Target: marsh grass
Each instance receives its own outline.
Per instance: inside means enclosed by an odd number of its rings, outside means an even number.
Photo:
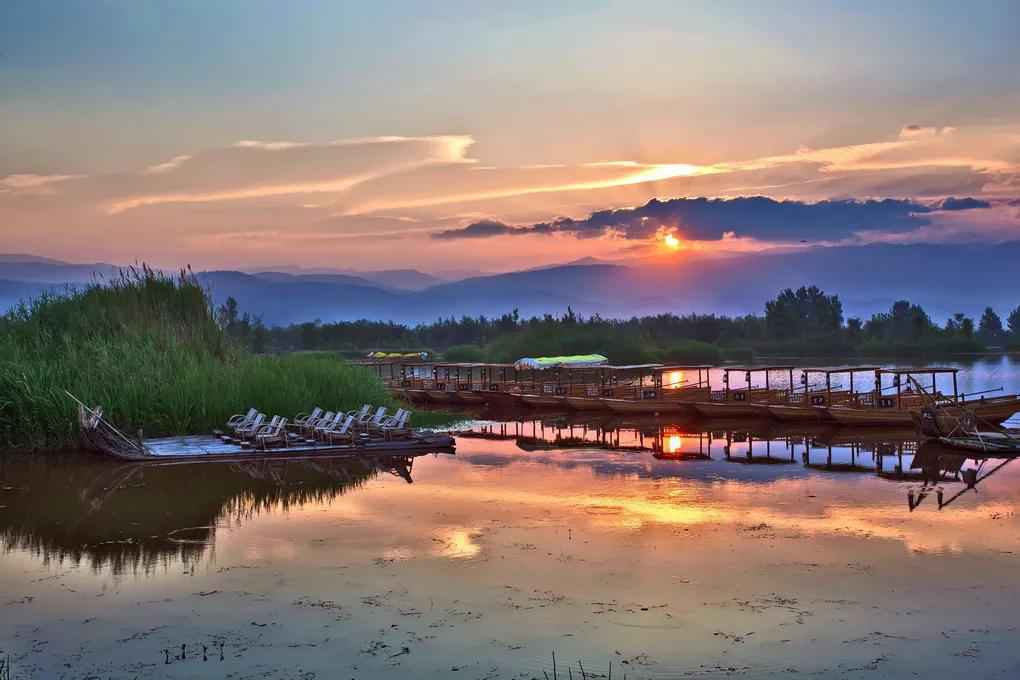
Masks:
[[[131,434],[142,428],[146,435],[207,432],[235,413],[253,405],[265,412],[290,416],[318,405],[331,409],[351,409],[365,403],[393,405],[393,401],[382,384],[367,370],[321,355],[257,356],[232,345],[216,323],[207,294],[186,272],[171,278],[144,268],[125,272],[117,281],[93,284],[61,295],[48,295],[20,306],[0,319],[0,445],[19,448],[52,448],[73,445],[77,439],[76,408],[64,393],[66,389],[88,403],[102,405],[109,420]]]

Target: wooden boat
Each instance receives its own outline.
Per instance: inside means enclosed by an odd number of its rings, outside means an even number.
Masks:
[[[479,405],[486,403],[486,397],[484,392],[472,390],[460,390],[455,393],[455,399],[463,403]]]
[[[708,418],[758,418],[771,416],[767,404],[763,404],[731,401],[708,401],[704,402],[694,402],[690,405],[701,416]]]
[[[819,406],[788,404],[765,404],[766,409],[771,416],[782,421],[803,421],[816,422],[830,419],[827,408],[823,406]]]
[[[262,449],[255,449],[224,441],[214,435],[196,435],[132,440],[103,419],[101,409],[92,409],[79,402],[79,419],[81,442],[86,449],[125,461],[235,461],[268,458],[303,458],[335,456],[347,454],[360,456],[376,454],[383,455],[453,450],[455,440],[447,434],[424,431],[413,433],[409,437],[393,440],[364,438],[355,440],[354,444],[331,444],[318,441],[301,440],[291,446]]]
[[[637,400],[613,398],[605,398],[600,401],[611,410],[617,413],[654,415],[663,414],[678,414],[691,416],[695,414],[695,400],[688,401],[677,399],[641,399]]]
[[[872,373],[881,367],[875,366],[843,366],[822,368],[812,367],[801,369],[801,389],[791,390],[786,400],[768,402],[768,409],[771,416],[779,420],[803,422],[807,421],[832,420],[828,411],[829,407],[850,402],[853,398],[855,376],[860,373]],[[833,385],[834,376],[847,377],[849,382],[849,389],[843,389],[841,385]],[[822,382],[812,383],[813,376],[821,376]]]
[[[564,400],[567,406],[572,409],[580,411],[603,411],[609,408],[604,399],[596,397],[587,397],[567,396]]]
[[[883,425],[900,426],[912,424],[913,420],[910,409],[884,408],[864,408],[848,406],[833,406],[828,409],[828,415],[837,422],[844,425]]]
[[[936,406],[942,417],[959,417],[966,413],[981,421],[993,424],[1001,423],[1020,410],[1020,396],[1012,395],[968,401],[957,391],[957,368],[924,367],[917,368],[877,369],[875,373],[875,390],[869,393],[855,394],[844,404],[834,405],[829,408],[829,416],[840,423],[855,425],[905,425],[916,422],[925,407]],[[942,394],[937,388],[936,382],[939,375],[948,375],[952,377],[952,394]],[[930,376],[932,386],[930,393],[915,379],[917,375]],[[884,376],[893,376],[892,385],[883,386]],[[897,391],[893,394],[885,394],[891,387]]]
[[[723,369],[723,389],[710,392],[707,397],[694,403],[693,407],[700,416],[708,418],[753,418],[770,417],[769,405],[774,404],[788,404],[793,388],[793,367],[788,365],[771,366],[729,367]],[[788,376],[788,386],[784,388],[773,388],[772,377],[775,372]],[[733,373],[745,375],[746,387],[733,388],[731,377]],[[752,387],[752,378],[756,375],[763,376],[764,386]]]
[[[495,409],[519,409],[524,407],[520,394],[507,391],[490,390],[478,392],[484,396],[486,405]]]
[[[977,433],[939,437],[938,441],[951,448],[981,453],[986,455],[1003,456],[1020,456],[1020,432],[975,432]]]
[[[519,396],[523,403],[532,407],[563,407],[566,403],[566,397],[550,394],[523,394]]]
[[[439,403],[449,403],[458,402],[456,393],[443,389],[429,389],[425,391],[429,401]]]
[[[711,367],[703,365],[643,365],[630,367],[618,367],[618,371],[629,371],[629,383],[620,385],[620,376],[614,374],[601,400],[606,408],[616,413],[653,416],[666,414],[688,416],[697,415],[692,403],[710,398],[709,375]]]

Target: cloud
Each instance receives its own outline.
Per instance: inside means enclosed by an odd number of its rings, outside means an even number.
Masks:
[[[512,226],[492,220],[478,221],[460,229],[450,229],[435,233],[433,237],[438,239],[481,238],[502,235],[569,233],[579,237],[595,237],[613,234],[629,239],[649,239],[663,229],[677,232],[689,240],[720,240],[728,233],[764,240],[791,241],[806,239],[817,241],[846,239],[862,231],[905,232],[931,223],[925,215],[933,210],[932,206],[910,200],[840,200],[811,203],[796,201],[779,201],[766,197],[758,196],[727,199],[677,198],[664,201],[653,199],[640,207],[597,211],[584,219],[565,218],[523,226]],[[974,199],[953,199],[959,203]]]
[[[798,149],[786,154],[725,160],[700,153],[697,159],[680,157],[586,158],[566,164],[553,157],[522,158],[520,164],[499,164],[496,157],[473,158],[475,139],[471,135],[380,136],[314,142],[282,139],[249,139],[216,148],[192,149],[115,173],[86,176],[20,173],[0,178],[0,228],[10,248],[100,259],[161,258],[164,262],[243,258],[247,245],[218,246],[217,235],[266,233],[274,235],[250,249],[274,248],[296,260],[312,258],[319,263],[350,256],[354,238],[359,252],[381,264],[401,258],[411,259],[471,250],[482,239],[504,236],[557,234],[586,240],[569,246],[579,254],[604,256],[626,247],[649,246],[662,229],[676,231],[690,247],[717,250],[781,247],[851,241],[918,238],[997,241],[1019,233],[1020,205],[1008,205],[1020,195],[1020,124],[957,128],[911,125],[855,144]],[[556,257],[554,247],[535,254],[536,241],[505,239],[491,259]],[[411,247],[393,249],[394,237],[402,235]]]
[[[165,162],[150,166],[144,171],[148,174],[157,174],[171,171],[177,169],[184,163],[193,157],[189,155],[178,155]]]
[[[481,238],[520,233],[530,233],[531,229],[523,227],[513,227],[494,220],[482,220],[461,228],[441,231],[433,234],[433,238],[440,239]]]
[[[394,174],[431,165],[452,165],[474,162],[465,155],[474,140],[467,135],[441,135],[429,137],[380,137],[343,140],[319,144],[282,141],[265,142],[246,139],[229,147],[208,150],[192,155],[182,155],[145,169],[142,173],[124,174],[106,178],[106,182],[98,181],[93,188],[117,193],[102,207],[109,216],[146,206],[166,204],[205,203],[307,194],[331,193],[340,194],[361,183]]]
[[[26,174],[12,174],[4,177],[0,178],[0,192],[12,192],[30,190],[37,190],[48,185],[80,177],[80,175],[48,175]]]
[[[964,198],[948,197],[938,204],[939,209],[946,211],[961,211],[966,210],[990,208],[991,204],[990,202],[969,197]]]

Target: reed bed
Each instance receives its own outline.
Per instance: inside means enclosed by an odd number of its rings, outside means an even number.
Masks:
[[[141,428],[147,435],[206,432],[237,412],[253,405],[266,412],[292,416],[313,406],[350,409],[365,403],[392,405],[392,400],[382,384],[369,371],[325,356],[256,356],[232,344],[216,323],[207,293],[186,273],[170,278],[145,268],[125,272],[119,280],[94,284],[56,296],[46,296],[19,307],[0,320],[0,445],[19,448],[55,448],[73,445],[77,439],[76,408],[65,393],[66,389],[88,403],[101,405],[108,419],[132,434]]]

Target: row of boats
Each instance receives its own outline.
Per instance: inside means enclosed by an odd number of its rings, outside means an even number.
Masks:
[[[828,421],[846,425],[914,425],[925,408],[935,408],[944,419],[968,414],[988,423],[1001,423],[1020,411],[1020,395],[990,395],[997,390],[966,394],[959,391],[958,367],[886,368],[876,366],[798,367],[787,365],[730,366],[644,364],[619,366],[593,360],[589,354],[573,364],[571,357],[558,357],[550,364],[545,358],[521,360],[512,364],[430,362],[418,360],[371,360],[365,361],[397,396],[414,403],[479,405],[644,415],[663,415],[709,418],[762,418],[806,422]],[[712,386],[710,378],[713,370],[721,372],[721,385]]]

